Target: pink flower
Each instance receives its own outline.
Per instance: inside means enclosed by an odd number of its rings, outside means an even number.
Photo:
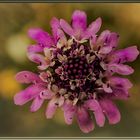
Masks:
[[[101,26],[101,18],[96,19],[87,27],[87,18],[85,12],[77,10],[72,14],[72,25],[69,25],[65,20],[53,18],[51,21],[52,35],[49,34],[41,29],[29,29],[29,36],[36,41],[36,44],[28,46],[28,56],[31,61],[37,63],[38,73],[34,73],[27,71],[20,72],[16,75],[16,79],[21,83],[30,84],[26,89],[16,94],[14,98],[15,104],[22,105],[31,100],[33,100],[31,107],[31,112],[37,111],[45,101],[49,100],[46,112],[46,118],[52,118],[57,108],[62,108],[64,114],[65,122],[70,125],[75,117],[81,130],[86,134],[94,129],[94,123],[91,117],[94,115],[96,122],[99,127],[104,127],[105,119],[106,116],[110,124],[115,124],[119,122],[121,117],[120,113],[117,107],[112,101],[116,99],[126,100],[130,96],[128,90],[132,87],[132,83],[128,79],[119,77],[119,75],[128,75],[133,73],[134,71],[131,67],[125,64],[125,62],[131,62],[135,60],[139,54],[136,46],[131,46],[121,50],[116,50],[118,45],[119,37],[117,33],[106,30],[102,32],[98,37],[97,34]],[[116,72],[117,76],[113,76]],[[92,111],[92,114],[88,113]]]

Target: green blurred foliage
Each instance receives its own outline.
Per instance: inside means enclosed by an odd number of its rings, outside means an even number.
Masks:
[[[63,114],[61,110],[58,110],[55,116],[52,120],[46,120],[44,111],[46,108],[47,104],[46,102],[39,111],[35,113],[30,113],[29,109],[30,103],[21,107],[14,105],[13,101],[13,97],[18,91],[22,89],[21,85],[15,81],[14,76],[18,71],[25,70],[29,70],[36,71],[35,65],[28,60],[26,56],[26,49],[28,45],[33,42],[27,37],[27,32],[30,27],[40,27],[50,32],[50,27],[49,23],[52,17],[64,18],[70,22],[71,15],[74,10],[79,9],[83,10],[87,13],[88,17],[88,23],[97,18],[97,17],[101,17],[103,21],[101,31],[105,29],[109,29],[120,34],[120,39],[119,48],[124,48],[128,46],[135,45],[139,47],[140,37],[139,27],[140,25],[140,4],[96,4],[98,3],[88,4],[69,4],[49,4],[45,3],[41,4],[0,4],[0,72],[0,136],[21,136],[25,137],[30,136],[38,136],[59,137],[57,136],[65,137],[78,137],[82,136],[87,137],[89,136],[104,137],[135,136],[140,136],[139,129],[140,131],[140,93],[139,95],[140,87],[140,74],[139,70],[140,66],[140,59],[138,58],[135,62],[131,63],[132,67],[135,69],[135,73],[127,77],[132,81],[134,86],[131,90],[131,98],[127,101],[116,101],[122,115],[121,121],[116,125],[109,125],[107,121],[106,122],[105,127],[102,128],[96,127],[94,131],[88,134],[85,134],[81,132],[76,123],[76,121],[74,121],[73,125],[67,126],[64,122]]]

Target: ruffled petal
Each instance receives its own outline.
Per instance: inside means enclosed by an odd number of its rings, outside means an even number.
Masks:
[[[72,36],[74,35],[74,32],[72,28],[65,20],[61,19],[60,20],[60,25],[61,27],[64,31],[65,32],[69,35]]]
[[[54,43],[53,38],[46,32],[39,28],[31,28],[33,29],[29,29],[28,33],[30,37],[39,43],[40,43],[45,47],[51,47]]]
[[[119,64],[109,64],[108,66],[108,70],[111,72],[113,72],[124,75],[129,75],[133,73],[135,71],[132,69],[133,68],[127,65]]]
[[[89,114],[85,108],[81,107],[82,108],[79,108],[78,107],[76,116],[78,124],[80,128],[84,133],[88,133],[94,129],[94,125],[92,120]]]
[[[84,105],[86,109],[87,108],[89,110],[93,111],[94,113],[97,124],[101,127],[104,126],[105,120],[105,118],[101,108],[98,102],[96,101],[98,100],[91,99],[89,100],[87,100]]]
[[[39,95],[39,93],[45,88],[39,85],[32,85],[30,86],[24,90],[18,93],[14,96],[14,103],[17,105],[23,105],[34,98]]]
[[[65,122],[70,125],[71,123],[72,125],[73,118],[76,111],[76,106],[75,106],[70,102],[65,102],[63,106],[62,107],[62,108],[64,112],[64,114]]]
[[[39,108],[40,110],[40,108],[44,101],[44,99],[41,99],[40,96],[37,96],[34,100],[30,108],[30,111],[33,112],[37,111]]]
[[[28,71],[22,71],[18,73],[17,73],[15,77],[18,82],[23,83],[29,84],[30,83],[38,83],[42,82],[38,75],[32,72]]]
[[[28,53],[32,53],[43,52],[44,48],[40,45],[30,45],[28,48]]]
[[[112,56],[109,56],[109,60],[113,63],[120,63],[131,62],[135,60],[139,54],[139,52],[137,48],[137,46],[132,46],[121,50],[115,51],[115,52],[110,55]]]
[[[120,113],[118,109],[114,103],[110,100],[106,99],[102,99],[104,100],[100,100],[99,102],[101,106],[103,111],[107,117],[109,121],[110,124],[115,124],[119,122],[121,117]]]
[[[84,39],[86,39],[90,37],[95,35],[100,29],[102,22],[101,18],[100,17],[98,18],[90,24],[86,31],[85,32],[83,36]]]
[[[56,103],[56,99],[54,98],[50,101],[49,101],[46,111],[46,116],[48,119],[52,118],[55,113],[56,110],[58,106]]]

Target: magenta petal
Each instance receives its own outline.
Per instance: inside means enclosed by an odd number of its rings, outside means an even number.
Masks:
[[[65,121],[67,124],[72,124],[73,118],[76,110],[76,106],[73,106],[71,102],[67,103],[66,101],[63,106],[64,115]]]
[[[43,104],[44,100],[45,99],[41,99],[38,95],[34,100],[30,108],[30,111],[33,112],[37,111],[41,106]]]
[[[103,111],[107,117],[109,121],[110,124],[115,124],[119,122],[121,117],[120,113],[118,109],[114,103],[110,100],[106,99],[102,99],[104,100],[100,100],[100,104],[103,110]]]
[[[56,99],[54,98],[50,101],[49,101],[46,111],[46,116],[48,119],[52,118],[55,113],[56,110],[58,106],[56,104]]]
[[[40,65],[37,67],[42,70],[46,69],[47,67],[48,66],[46,61],[45,60],[44,56],[39,54],[31,53],[29,53],[28,56],[29,59],[34,62]]]
[[[32,53],[43,52],[44,48],[42,46],[38,45],[30,45],[28,48],[28,53]]]
[[[113,76],[115,77],[111,77],[109,81],[110,81],[111,85],[112,86],[118,88],[123,88],[127,90],[133,86],[131,82],[129,80],[125,78],[117,77]]]
[[[52,47],[50,46],[54,44],[52,37],[46,32],[41,29],[37,28],[33,28],[29,30],[28,33],[31,38],[37,41],[37,42],[42,44],[46,47]]]
[[[112,54],[109,59],[110,59],[111,62],[118,63],[119,62],[120,63],[131,62],[135,60],[139,54],[139,52],[136,46],[132,46],[121,50],[116,51],[113,53]]]
[[[108,45],[113,48],[116,48],[118,44],[119,38],[118,34],[114,32],[113,31],[110,35],[108,41],[106,42],[110,44]]]
[[[114,33],[110,33],[107,31],[102,34],[103,36],[102,35],[102,40],[100,40],[104,42],[104,43],[99,52],[99,53],[104,54],[109,54],[112,50],[112,49],[117,47],[118,43],[118,34],[117,34],[113,32]]]
[[[43,99],[52,99],[52,98],[54,94],[54,93],[47,89],[46,89],[40,92],[40,98]]]
[[[72,28],[65,20],[61,19],[60,22],[61,27],[68,35],[73,36],[74,34],[74,32]]]
[[[17,73],[15,78],[16,78],[17,81],[21,83],[27,83],[25,84],[32,83],[40,83],[41,81],[41,80],[38,75],[32,72],[28,71],[22,71],[18,73]]]
[[[121,64],[109,64],[108,69],[109,71],[118,73],[119,74],[125,75],[129,75],[133,73],[134,71],[130,66]]]
[[[40,91],[44,89],[44,88],[39,85],[32,85],[30,86],[24,90],[18,93],[14,96],[14,103],[17,105],[23,105],[34,98],[38,95],[39,95]]]
[[[89,110],[93,111],[94,113],[97,124],[101,127],[104,126],[105,120],[105,118],[101,108],[98,102],[99,101],[97,101],[93,99],[89,99],[91,100],[87,100],[84,105],[86,109],[87,108]]]
[[[73,13],[72,18],[72,26],[74,30],[79,31],[79,30],[82,31],[86,29],[87,23],[87,17],[85,12],[78,10],[77,10]]]
[[[122,88],[118,88],[114,87],[113,90],[112,94],[110,96],[111,99],[116,99],[123,100],[127,100],[130,96],[127,90]]]
[[[94,125],[92,120],[89,114],[86,110],[85,108],[81,107],[82,108],[78,108],[77,111],[76,118],[77,116],[77,121],[81,130],[85,133],[88,133],[94,129]]]
[[[55,45],[57,42],[58,38],[57,34],[58,30],[60,27],[60,23],[58,19],[54,17],[55,18],[52,18],[51,22],[50,22],[52,30],[53,36],[55,40]]]
[[[97,33],[100,29],[102,21],[101,18],[97,18],[96,20],[91,23],[85,32],[83,36],[84,39],[85,37],[85,39],[90,37]]]
[[[106,38],[110,35],[110,31],[108,30],[104,30],[106,31],[103,31],[99,37],[98,36],[97,43],[101,43],[100,42],[102,43],[105,42]]]

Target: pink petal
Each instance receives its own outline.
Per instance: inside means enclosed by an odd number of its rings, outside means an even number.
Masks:
[[[52,18],[51,22],[50,22],[52,30],[53,36],[55,40],[55,44],[57,42],[58,38],[57,34],[58,30],[60,27],[60,23],[58,19],[54,17],[55,18]]]
[[[18,73],[17,73],[15,78],[16,78],[17,81],[21,83],[27,83],[25,84],[32,83],[38,83],[42,82],[38,75],[29,71],[22,71]]]
[[[85,107],[86,108],[94,112],[95,118],[97,123],[100,127],[104,126],[105,120],[105,118],[101,108],[98,102],[96,101],[98,100],[91,99],[89,100],[87,100],[84,105]]]
[[[28,53],[32,53],[43,52],[44,48],[42,46],[38,45],[30,45],[28,48]]]
[[[119,74],[125,75],[129,75],[133,73],[134,71],[130,66],[121,64],[109,64],[108,66],[108,70],[111,72],[115,72]]]
[[[32,85],[30,86],[24,90],[18,93],[14,96],[14,103],[17,105],[23,105],[34,98],[38,95],[39,95],[39,94],[44,88],[42,86],[38,85]]]
[[[110,124],[115,124],[119,122],[121,117],[120,113],[115,104],[114,105],[112,101],[107,99],[102,99],[104,100],[100,100],[99,102],[103,110],[103,111],[107,117],[109,121]]]
[[[115,77],[116,76],[112,77],[109,79],[111,86],[118,88],[122,88],[127,89],[131,88],[133,86],[132,83],[127,79],[125,78]]]
[[[44,99],[41,99],[38,95],[34,100],[30,108],[30,111],[33,112],[37,111],[42,105],[44,101]]]
[[[39,28],[33,28],[29,30],[28,33],[31,38],[37,41],[37,42],[42,44],[46,47],[51,47],[54,43],[52,37],[46,32]]]
[[[108,30],[104,30],[100,35],[97,40],[97,44],[100,43],[98,44],[103,43],[104,43],[106,39],[110,34],[110,31]]]
[[[121,50],[115,51],[114,54],[113,52],[111,56],[109,56],[109,60],[114,63],[120,63],[131,62],[135,60],[139,54],[139,52],[136,46],[132,46]]]
[[[111,99],[116,99],[123,100],[127,100],[130,96],[127,90],[122,88],[115,88],[114,86],[112,94],[110,96]]]
[[[29,53],[28,56],[29,59],[34,62],[40,65],[37,67],[42,70],[46,69],[48,65],[46,61],[45,62],[45,57],[42,55],[33,53]]]
[[[48,119],[52,118],[55,113],[55,112],[57,108],[58,107],[56,103],[56,99],[54,98],[50,101],[49,101],[46,111],[46,116]]]
[[[99,53],[104,54],[109,54],[112,50],[112,49],[117,47],[118,43],[118,34],[114,33],[115,32],[110,33],[107,31],[104,35],[104,37],[102,41],[104,42],[104,43],[99,52]]]
[[[74,12],[72,16],[72,27],[77,30],[78,29],[79,29],[82,30],[80,29],[85,30],[86,29],[87,23],[87,17],[85,12],[78,10],[74,11]]]
[[[73,29],[72,28],[65,20],[61,19],[60,18],[60,23],[61,27],[64,31],[65,32],[69,35],[72,36],[74,35]]]
[[[92,120],[89,114],[85,108],[81,107],[82,108],[78,108],[77,111],[76,118],[77,116],[77,121],[81,130],[85,133],[88,133],[94,129],[94,125]]]
[[[42,91],[41,91],[39,96],[40,96],[41,99],[52,99],[52,98],[54,94],[53,92],[47,89],[46,89]]]
[[[100,29],[102,22],[101,18],[97,18],[96,20],[91,23],[84,34],[83,38],[87,39],[88,38],[92,36],[97,33]]]
[[[73,118],[76,110],[76,106],[72,106],[74,105],[70,102],[65,102],[62,108],[64,112],[65,123],[66,122],[68,124],[72,124]]]

